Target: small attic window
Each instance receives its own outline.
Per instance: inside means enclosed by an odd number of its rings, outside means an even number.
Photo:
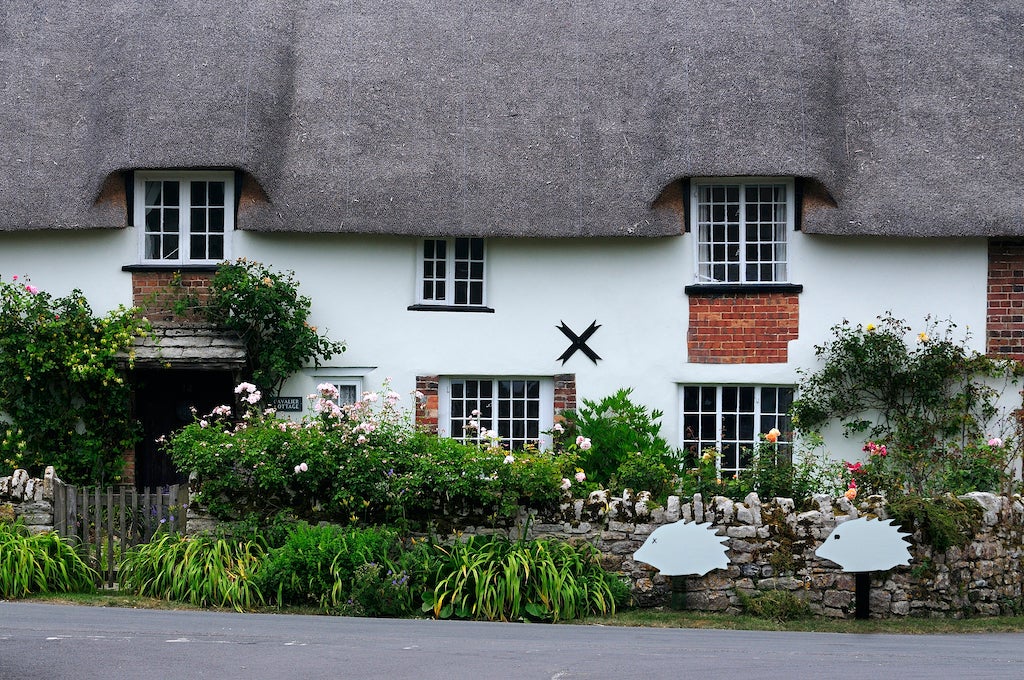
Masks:
[[[231,241],[235,219],[235,176],[233,172],[215,171],[136,171],[134,175],[133,198],[133,223],[139,231],[139,262],[146,264],[215,264],[231,257]]]
[[[701,178],[690,181],[690,232],[696,235],[696,283],[701,284],[741,284],[786,283],[788,279],[788,234],[794,229],[794,181],[790,178]]]

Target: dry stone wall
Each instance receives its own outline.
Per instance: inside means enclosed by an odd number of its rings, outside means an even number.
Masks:
[[[844,497],[815,496],[811,510],[798,510],[791,499],[777,498],[765,503],[752,493],[741,503],[720,496],[705,500],[698,495],[690,503],[671,496],[664,507],[652,507],[647,494],[614,499],[599,491],[564,505],[557,517],[523,513],[516,525],[502,529],[515,538],[525,529],[529,537],[556,537],[575,542],[590,542],[600,550],[604,567],[626,574],[632,580],[634,596],[643,606],[665,606],[681,600],[685,610],[734,613],[741,611],[740,596],[776,589],[787,590],[806,601],[814,613],[844,619],[855,615],[855,576],[813,553],[837,525],[863,516],[887,517],[882,499],[875,497],[856,505]],[[1020,613],[1024,607],[1022,592],[1024,574],[1019,567],[1024,547],[1024,508],[1019,497],[1010,498],[978,493],[966,497],[982,506],[980,525],[969,542],[940,552],[911,535],[911,564],[871,574],[870,615],[875,618],[906,616],[960,617]],[[729,567],[700,577],[667,578],[631,556],[658,526],[681,520],[711,523],[727,540]],[[464,533],[494,533],[494,527],[465,527]],[[681,597],[672,598],[673,586],[681,592]]]
[[[54,514],[53,509],[55,473],[53,467],[47,467],[42,479],[30,477],[26,470],[15,470],[11,476],[0,477],[0,521],[20,517],[30,532],[39,533],[52,530],[54,525]]]

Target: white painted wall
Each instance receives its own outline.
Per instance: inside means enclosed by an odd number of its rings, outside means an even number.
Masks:
[[[787,365],[715,365],[686,363],[687,298],[682,289],[693,280],[693,238],[521,241],[508,238],[487,241],[487,302],[494,314],[407,311],[416,300],[415,282],[418,242],[410,238],[341,235],[269,234],[239,232],[234,253],[283,269],[295,269],[303,293],[313,298],[313,323],[348,344],[349,350],[320,371],[294,376],[283,392],[292,396],[309,394],[321,375],[362,374],[365,389],[376,389],[389,377],[394,390],[406,395],[413,391],[416,374],[544,376],[575,372],[580,397],[598,399],[622,387],[633,387],[636,401],[664,411],[664,434],[678,443],[680,383],[795,384],[797,369],[814,367],[813,345],[827,340],[829,327],[845,319],[866,324],[886,310],[919,326],[927,314],[950,319],[973,332],[972,347],[984,350],[987,249],[985,239],[917,240],[838,238],[791,233],[791,280],[804,286],[800,299],[800,338],[791,343]],[[135,230],[116,231],[0,233],[0,275],[29,274],[34,284],[59,295],[79,286],[99,312],[131,301],[130,274],[120,271],[137,257]],[[588,343],[603,359],[596,366],[579,352],[563,367],[556,359],[570,344],[556,327],[563,321],[579,334],[594,320],[602,326]],[[835,455],[852,457],[861,445],[830,438]]]

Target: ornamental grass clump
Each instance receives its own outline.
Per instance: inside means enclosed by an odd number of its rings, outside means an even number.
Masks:
[[[228,607],[240,612],[252,609],[264,603],[264,596],[256,583],[255,578],[265,557],[265,549],[258,540],[241,541],[211,536],[186,537],[167,533],[160,535],[150,543],[136,546],[129,550],[119,568],[120,585],[122,589],[144,596],[187,603],[204,607]]]
[[[623,590],[617,576],[603,569],[599,563],[597,550],[591,545],[574,546],[558,540],[510,540],[501,536],[475,536],[448,546],[435,545],[437,561],[428,577],[429,586],[423,595],[423,611],[432,613],[437,618],[458,618],[497,621],[533,620],[554,622],[581,618],[591,615],[613,615],[617,604],[622,604]]]
[[[0,599],[16,599],[35,593],[94,593],[98,574],[82,560],[73,547],[55,533],[47,532],[31,535],[21,522],[0,522]]]
[[[258,577],[259,586],[278,606],[295,605],[312,605],[333,613],[343,612],[351,597],[354,575],[366,564],[383,564],[384,574],[374,574],[382,578],[388,572],[399,573],[402,544],[396,531],[385,528],[360,528],[329,525],[316,526],[300,523],[293,527],[283,545],[270,551]],[[370,575],[364,575],[360,584],[365,589],[370,589]],[[411,600],[404,607],[411,611]],[[398,615],[393,611],[389,610],[388,615]]]

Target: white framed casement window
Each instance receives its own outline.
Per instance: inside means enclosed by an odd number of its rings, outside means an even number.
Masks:
[[[133,213],[134,223],[139,232],[139,259],[142,264],[213,264],[231,258],[231,239],[234,226],[235,187],[233,172],[213,171],[186,172],[182,171],[136,171],[134,178],[134,198]]]
[[[696,237],[696,283],[701,284],[727,283],[732,284],[788,283],[788,237],[795,224],[794,180],[789,178],[700,178],[690,181],[690,230]]]
[[[337,391],[338,397],[332,400],[339,407],[352,404],[359,400],[362,393],[362,379],[353,377],[339,377],[328,376],[316,378],[316,385],[329,384],[334,386]]]
[[[419,288],[418,303],[426,305],[465,307],[483,307],[485,303],[485,243],[483,238],[469,237],[429,238],[422,241],[419,257]]]
[[[550,447],[550,436],[543,434],[553,426],[553,380],[546,378],[514,377],[449,377],[441,379],[438,420],[440,434],[466,442],[480,442],[487,430],[494,430],[501,439],[502,446],[512,449],[521,449],[528,444]]]
[[[682,385],[681,390],[682,412],[682,446],[688,461],[693,462],[709,448],[720,452],[718,460],[720,475],[730,477],[749,467],[752,462],[752,451],[761,440],[761,436],[775,427],[782,433],[778,440],[778,450],[784,456],[791,456],[792,438],[792,424],[788,414],[794,398],[794,388],[789,386],[726,385]]]

